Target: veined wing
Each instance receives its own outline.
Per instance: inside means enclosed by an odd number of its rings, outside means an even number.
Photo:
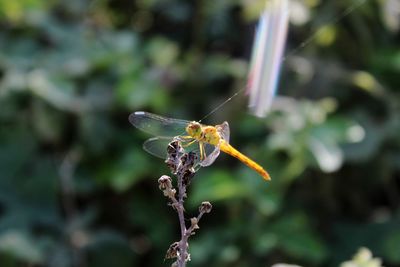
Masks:
[[[143,148],[144,150],[152,155],[160,158],[165,159],[167,158],[167,149],[169,144],[172,140],[174,138],[164,137],[155,137],[147,140],[143,143]]]
[[[214,162],[219,155],[220,154],[220,150],[219,147],[208,144],[205,144],[205,150],[206,156],[204,160],[200,162],[200,165],[204,167],[209,166]]]
[[[180,135],[185,134],[185,127],[188,125],[189,121],[170,118],[163,117],[158,115],[147,112],[142,111],[138,111],[130,114],[129,119],[130,123],[139,129],[150,134],[155,136],[168,137],[174,137]]]
[[[222,138],[223,139],[227,142],[229,143],[230,134],[230,130],[228,122],[226,122],[226,121],[219,125],[214,126],[218,129],[217,130]]]
[[[200,167],[205,167],[211,165],[215,160],[218,156],[220,152],[219,148],[209,144],[204,144],[205,152],[206,156],[204,160],[200,161],[200,152],[199,143],[195,142],[188,146],[184,145],[190,143],[191,140],[186,140],[181,143],[182,147],[186,153],[191,152],[195,152],[198,156],[198,161],[194,164]],[[143,147],[145,151],[155,156],[163,159],[167,159],[167,149],[169,144],[174,138],[162,137],[155,137],[149,139],[144,142]]]
[[[166,137],[155,137],[149,139],[144,142],[143,146],[144,150],[153,155],[160,158],[165,159],[167,158],[167,149],[169,144],[173,139],[174,138]],[[192,140],[190,139],[182,141],[181,139],[181,144],[183,148],[186,153],[192,151],[200,155],[199,145],[198,142],[194,142],[189,146],[185,146],[185,144],[187,144]]]

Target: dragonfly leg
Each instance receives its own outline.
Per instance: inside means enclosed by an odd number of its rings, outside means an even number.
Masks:
[[[185,135],[187,136],[179,136],[179,138],[184,139],[193,139],[193,137],[189,135]]]
[[[189,142],[181,145],[184,147],[187,147],[191,145],[198,140],[193,140]]]
[[[205,157],[205,151],[204,144],[203,142],[199,142],[200,152],[200,160],[203,160]]]

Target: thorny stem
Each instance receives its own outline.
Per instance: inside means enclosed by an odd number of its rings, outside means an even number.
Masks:
[[[186,229],[184,202],[187,197],[186,188],[189,184],[195,173],[193,166],[197,159],[195,154],[190,152],[186,153],[180,145],[178,141],[175,140],[169,144],[167,151],[168,151],[168,157],[166,161],[167,165],[170,167],[171,171],[177,178],[177,182],[178,192],[173,188],[171,177],[164,175],[158,180],[159,184],[159,188],[163,191],[164,195],[168,197],[172,202],[171,206],[177,211],[178,215],[181,233],[181,238],[179,242],[173,242],[167,252],[165,258],[169,259],[174,258],[178,258],[172,266],[184,267],[186,266],[186,262],[190,260],[190,255],[188,252],[188,238],[195,233],[195,230],[199,229],[198,223],[204,214],[210,212],[212,208],[211,204],[208,202],[204,202],[200,205],[198,216],[191,218],[191,226]],[[176,192],[178,195],[178,200],[176,197]]]

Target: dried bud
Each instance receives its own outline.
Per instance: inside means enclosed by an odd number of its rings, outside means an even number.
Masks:
[[[183,152],[183,150],[178,140],[174,140],[168,144],[167,149],[167,157],[165,161],[168,167],[171,171],[171,173],[176,174],[178,171],[178,169],[181,164],[181,160],[180,158]]]
[[[172,187],[172,181],[170,177],[166,175],[161,176],[158,180],[159,185],[159,189],[164,191],[165,190],[171,189]]]
[[[172,243],[166,253],[165,258],[166,259],[168,259],[177,258],[179,250],[179,242],[175,242],[173,243]]]
[[[189,163],[190,161],[190,166],[193,167],[193,166],[198,160],[199,159],[198,154],[192,151],[188,153]]]
[[[206,201],[204,202],[202,202],[199,208],[199,212],[202,213],[210,213],[212,209],[212,206],[210,202]]]
[[[179,164],[176,164],[175,160],[171,159],[172,158],[167,158],[165,161],[165,162],[167,166],[170,170],[172,174],[176,174],[177,170],[177,165]]]
[[[168,189],[163,191],[164,195],[165,196],[170,198],[170,199],[174,198],[176,193],[176,189]]]
[[[188,169],[192,168],[195,163],[198,159],[198,157],[196,153],[192,151],[188,153],[185,153],[181,158],[182,165],[187,169]]]
[[[199,229],[198,223],[198,219],[195,217],[194,217],[190,219],[191,223],[191,226],[193,230]]]
[[[186,152],[185,155],[184,153],[180,159],[182,164],[182,166],[186,166],[187,160],[188,162],[188,155]]]
[[[178,153],[179,151],[180,153],[181,148],[179,144],[179,143],[180,142],[175,140],[168,144],[167,151],[168,155],[171,157],[176,157]]]
[[[186,186],[190,185],[191,180],[194,176],[195,175],[195,171],[191,169],[184,171],[181,176],[182,178],[182,179],[184,186]]]

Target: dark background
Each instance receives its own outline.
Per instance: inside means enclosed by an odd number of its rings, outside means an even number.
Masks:
[[[197,121],[245,85],[255,25],[265,2],[256,0],[180,1],[176,0],[50,1],[31,0],[5,1],[0,3],[0,266],[106,267],[111,266],[167,266],[171,263],[163,260],[167,247],[180,238],[177,217],[158,188],[157,179],[169,171],[161,160],[152,157],[140,148],[148,136],[128,124],[128,115],[133,111],[144,110],[170,117]],[[348,259],[362,246],[367,247],[389,267],[400,266],[400,89],[399,17],[395,12],[396,0],[338,1],[301,0],[291,2],[291,21],[279,89],[279,96],[273,110],[265,120],[254,117],[247,111],[247,99],[242,92],[205,120],[209,125],[229,120],[233,145],[256,160],[270,172],[273,180],[268,183],[234,159],[222,154],[212,166],[199,171],[191,185],[186,209],[188,217],[196,215],[198,206],[204,199],[213,203],[213,211],[201,220],[199,232],[190,239],[191,266],[269,266],[278,262],[295,263],[304,266],[335,266]]]

